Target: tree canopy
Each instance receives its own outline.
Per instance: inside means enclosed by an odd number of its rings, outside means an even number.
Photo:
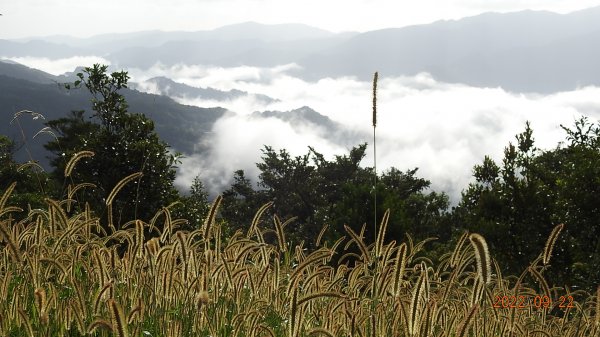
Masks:
[[[510,144],[505,148],[503,161],[499,164],[486,156],[481,164],[474,167],[475,182],[469,185],[453,215],[454,221],[457,226],[481,233],[488,241],[493,255],[507,272],[516,272],[543,251],[547,237],[555,225],[564,223],[565,227],[555,247],[550,279],[557,285],[576,284],[590,289],[600,281],[600,243],[599,239],[600,219],[600,125],[591,123],[586,117],[575,121],[574,129],[561,126],[566,133],[566,143],[559,144],[556,148],[544,151],[536,148],[532,130],[528,122],[524,131],[516,136],[516,145]]]
[[[106,215],[105,202],[108,195],[121,179],[136,172],[141,172],[142,176],[123,187],[113,202],[115,219],[117,223],[134,219],[140,219],[147,221],[159,210],[177,199],[177,192],[173,186],[176,158],[170,152],[167,144],[161,141],[154,129],[154,122],[141,114],[129,112],[127,103],[119,91],[127,86],[128,75],[124,71],[107,74],[107,66],[94,65],[77,74],[79,79],[74,83],[74,87],[84,86],[91,94],[93,112],[90,117],[85,111],[73,111],[69,116],[48,122],[47,125],[56,131],[58,137],[45,146],[57,156],[52,161],[56,178],[61,179],[67,162],[75,153],[85,150],[92,151],[95,156],[79,161],[73,174],[63,183],[93,183],[96,188],[81,191],[99,215]]]
[[[284,149],[278,151],[268,146],[264,146],[262,161],[256,164],[260,171],[256,188],[241,170],[235,172],[234,182],[229,189],[224,192],[223,215],[227,222],[239,228],[249,226],[248,222],[261,205],[273,201],[268,213],[272,215],[276,214],[283,219],[297,217],[290,229],[297,240],[305,240],[307,245],[312,244],[324,225],[330,227],[326,237],[334,240],[345,233],[343,225],[347,225],[359,232],[364,224],[366,240],[374,240],[374,203],[373,168],[360,167],[360,163],[365,155],[366,143],[351,149],[348,154],[335,156],[332,160],[328,160],[321,154],[311,147],[305,155],[293,157]],[[392,236],[401,237],[408,232],[421,237],[437,234],[449,235],[449,228],[439,229],[440,224],[445,216],[448,205],[448,197],[444,194],[427,191],[430,181],[416,177],[417,168],[403,172],[393,168],[381,174],[377,188],[378,200],[377,219],[381,219],[386,209],[392,209],[389,231]]]

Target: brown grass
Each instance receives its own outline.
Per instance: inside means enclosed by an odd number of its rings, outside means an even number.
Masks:
[[[144,330],[155,336],[348,336],[591,336],[599,334],[600,288],[593,296],[556,287],[551,289],[542,275],[543,268],[532,263],[520,277],[502,276],[482,237],[476,234],[463,234],[454,250],[435,263],[425,258],[422,253],[429,241],[415,242],[408,236],[406,242],[385,242],[384,232],[388,219],[386,215],[373,243],[364,242],[364,232],[345,227],[349,238],[341,238],[329,248],[317,238],[319,245],[314,251],[306,251],[302,245],[292,245],[285,237],[285,223],[275,216],[272,223],[262,223],[261,216],[271,204],[262,206],[246,232],[238,231],[228,238],[223,237],[220,223],[215,220],[219,202],[214,203],[205,226],[191,231],[177,230],[180,219],[172,219],[169,207],[162,208],[153,219],[135,219],[111,233],[103,233],[98,225],[100,219],[87,209],[77,214],[66,212],[67,202],[48,200],[45,210],[32,210],[24,221],[15,222],[10,215],[19,209],[5,205],[14,185],[10,185],[0,200],[0,234],[0,336],[142,336]],[[550,310],[493,308],[496,296],[551,294],[550,292],[577,295],[577,306],[568,312],[555,313]],[[272,244],[265,241],[264,232],[273,232],[273,224],[278,239]],[[351,245],[356,245],[360,254],[349,262]],[[497,268],[492,281],[491,260]],[[555,228],[551,238],[559,233]]]

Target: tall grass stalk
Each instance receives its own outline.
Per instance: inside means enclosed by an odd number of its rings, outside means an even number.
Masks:
[[[373,147],[374,169],[374,180],[373,184],[374,196],[374,236],[377,232],[377,165],[376,158],[377,160],[376,149],[376,135],[377,113],[377,92],[378,72],[374,73],[372,89],[373,93],[372,102],[372,115],[373,137]]]

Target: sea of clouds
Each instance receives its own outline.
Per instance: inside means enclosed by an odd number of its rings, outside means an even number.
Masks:
[[[228,68],[212,67],[200,65],[180,65],[169,67],[158,64],[149,69],[126,69],[143,90],[152,92],[157,89],[142,82],[158,75],[168,77],[175,81],[198,87],[226,90],[236,89],[269,96],[279,101],[268,103],[250,96],[228,101],[208,101],[193,97],[173,97],[181,103],[206,107],[221,106],[231,111],[216,122],[210,134],[198,135],[198,141],[207,152],[200,154],[186,154],[178,173],[176,184],[185,190],[196,175],[200,176],[214,195],[230,185],[234,169],[244,169],[249,177],[255,179],[258,173],[255,163],[260,161],[262,146],[269,145],[277,149],[285,148],[293,155],[306,154],[309,145],[330,158],[337,154],[345,154],[353,146],[366,142],[370,145],[363,166],[373,166],[372,140],[372,83],[351,77],[325,78],[315,82],[303,80],[293,75],[298,66],[293,64],[270,68],[244,66]],[[572,126],[575,120],[584,114],[594,120],[600,119],[600,87],[587,87],[551,94],[519,93],[509,92],[501,88],[479,88],[461,84],[440,82],[425,72],[415,76],[391,77],[381,74],[378,86],[377,157],[378,171],[383,171],[393,166],[403,170],[419,167],[418,175],[431,181],[433,190],[447,192],[455,203],[460,197],[460,193],[472,179],[472,168],[488,155],[497,160],[501,160],[504,148],[525,128],[525,121],[531,121],[537,148],[549,150],[565,140],[565,133],[559,125]],[[252,112],[269,110],[288,111],[308,106],[339,124],[341,131],[329,135],[325,129],[309,124],[295,124],[275,118],[256,117]],[[60,65],[66,67],[67,60],[36,62],[30,59],[17,61],[42,70],[56,72]],[[78,60],[73,59],[69,72]]]

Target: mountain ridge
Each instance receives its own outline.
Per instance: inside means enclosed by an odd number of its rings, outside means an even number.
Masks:
[[[14,157],[17,161],[24,162],[30,159],[28,153],[46,169],[49,169],[49,158],[51,154],[42,147],[47,140],[41,135],[35,138],[31,138],[44,128],[45,121],[66,117],[70,111],[86,109],[86,118],[90,118],[91,110],[90,94],[84,90],[67,90],[57,79],[64,78],[56,76],[15,63],[0,62],[0,106],[5,107],[0,115],[0,133],[16,141],[18,149]],[[153,121],[157,132],[161,138],[171,146],[174,151],[179,151],[187,155],[203,154],[205,144],[202,140],[211,132],[215,122],[227,114],[236,114],[221,107],[203,108],[180,104],[170,97],[146,93],[135,90],[135,84],[132,88],[124,89],[121,92],[127,101],[130,113],[143,113]],[[293,127],[307,125],[323,127],[324,133],[330,137],[334,137],[343,131],[337,123],[307,106],[288,111],[271,111],[255,112],[248,117],[253,118],[276,118],[288,123]],[[11,122],[17,112],[23,110],[33,111],[42,115],[42,119],[33,120],[25,114],[21,115],[18,124]],[[224,95],[235,93],[241,95],[248,94],[240,90],[220,91],[212,89]],[[25,144],[21,138],[23,134],[27,137],[27,152],[24,148]],[[185,88],[198,89],[185,84]],[[32,79],[30,73],[38,75]],[[168,78],[168,83],[176,83]]]
[[[210,87],[204,88],[192,86],[182,83],[177,82],[169,78],[162,76],[159,76],[148,79],[142,83],[131,83],[130,88],[162,95],[168,96],[174,99],[197,99],[221,101],[225,101],[232,100],[244,97],[251,97],[266,104],[280,101],[266,95],[250,93],[236,89],[232,89],[228,91],[219,90]],[[153,86],[151,89],[147,86]]]
[[[49,154],[43,147],[42,140],[30,138],[36,135],[44,126],[42,122],[65,117],[73,110],[87,110],[86,118],[90,116],[91,110],[90,94],[83,89],[79,90],[67,90],[62,86],[55,83],[41,83],[23,79],[26,75],[14,77],[6,75],[6,67],[0,67],[0,106],[4,107],[0,119],[0,134],[4,134],[17,141],[18,145],[23,146],[21,138],[23,133],[28,139],[29,151],[34,159],[39,161],[44,168],[49,169]],[[127,101],[130,113],[142,113],[154,121],[157,133],[175,150],[185,153],[194,153],[199,140],[203,134],[210,131],[214,122],[226,113],[226,109],[218,107],[212,108],[202,108],[179,104],[169,97],[149,94],[123,88],[121,92]],[[23,110],[33,111],[44,116],[44,120],[32,120],[25,118],[20,118],[18,125],[11,123],[15,113]],[[27,153],[22,149],[15,154],[18,161],[25,161],[29,160]],[[15,65],[16,69],[12,72],[24,71],[26,67]]]
[[[269,68],[286,64],[300,65],[289,73],[308,81],[316,81],[323,78],[350,76],[369,81],[374,70],[387,77],[410,76],[425,72],[441,81],[483,87],[500,87],[513,92],[548,93],[573,89],[587,85],[600,85],[598,58],[600,53],[594,42],[599,39],[596,32],[600,32],[600,6],[564,14],[532,10],[503,13],[485,13],[456,20],[444,20],[426,24],[376,30],[352,34],[333,33],[300,24],[267,25],[251,22],[225,26],[209,31],[175,33],[153,32],[101,36],[87,41],[98,41],[94,50],[111,62],[114,67],[148,69],[158,64],[166,67],[178,65],[202,65],[208,67],[231,67],[248,66]],[[75,46],[61,50],[62,55],[82,46]],[[55,51],[61,48],[46,42]],[[12,45],[13,54],[19,49]],[[24,54],[30,49],[23,47]]]

